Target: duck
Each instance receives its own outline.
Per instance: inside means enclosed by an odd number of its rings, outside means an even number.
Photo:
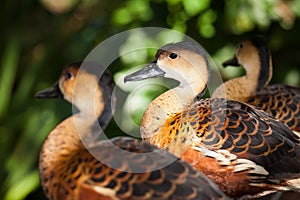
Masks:
[[[242,65],[246,71],[246,75],[236,78],[227,81],[218,87],[213,94],[212,97],[224,97],[233,100],[245,102],[254,106],[259,109],[261,109],[283,122],[298,135],[300,134],[300,88],[280,83],[269,85],[270,80],[272,79],[273,69],[271,52],[268,47],[263,37],[255,36],[256,37],[249,38],[242,41],[237,45],[235,56],[231,59],[223,63],[223,67],[232,66],[236,67]]]
[[[103,130],[110,121],[112,114],[111,102],[114,83],[111,74],[105,71],[99,81],[98,76],[98,64],[86,62],[86,65],[93,65],[83,68],[81,62],[76,62],[68,65],[64,68],[57,83],[52,87],[41,91],[36,94],[36,98],[40,99],[55,98],[63,98],[74,105],[78,111],[60,123],[49,133],[42,146],[39,158],[39,167],[40,181],[47,198],[51,200],[78,200],[82,199],[99,200],[161,200],[186,199],[190,200],[207,199],[230,199],[211,180],[181,159],[144,141],[127,137],[120,137],[92,142],[91,138],[95,139],[97,134],[104,134]],[[97,129],[100,123],[102,129]],[[91,142],[89,146],[86,141]]]
[[[299,137],[292,132],[286,125],[263,111],[244,103],[223,98],[202,98],[207,89],[210,72],[210,67],[205,50],[198,43],[183,41],[185,42],[170,43],[163,46],[157,51],[154,60],[141,69],[125,76],[124,82],[137,81],[158,77],[176,80],[178,85],[170,89],[157,97],[149,104],[144,113],[140,126],[141,135],[144,140],[181,158],[213,180],[229,197],[235,198],[258,195],[264,191],[292,188],[297,189],[295,183],[300,174],[300,152]]]

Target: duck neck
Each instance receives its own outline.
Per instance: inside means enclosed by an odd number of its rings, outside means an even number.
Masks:
[[[159,136],[159,133],[164,126],[167,120],[176,114],[181,112],[185,110],[191,106],[195,101],[195,97],[202,95],[206,90],[206,81],[204,81],[203,87],[199,87],[199,82],[201,86],[201,82],[199,79],[198,82],[194,82],[189,84],[182,84],[177,87],[166,92],[159,96],[154,100],[150,104],[147,108],[144,114],[141,125],[141,132],[142,138],[146,140],[152,144],[161,147],[159,148],[163,148],[167,147],[162,144],[161,137],[169,137],[166,133],[162,136]]]
[[[243,65],[246,71],[246,75],[241,77],[229,80],[224,83],[216,89],[213,95],[214,98],[218,98],[222,97],[234,100],[237,100],[246,102],[250,97],[255,95],[258,91],[268,85],[272,77],[272,61],[270,56],[261,56],[257,55],[257,58],[253,58]]]
[[[256,92],[261,89],[268,85],[272,77],[272,61],[271,54],[269,50],[266,46],[259,46],[261,47],[256,47],[257,53],[250,56],[252,56],[247,61],[242,64],[246,70],[246,74],[245,78],[252,87],[251,88],[253,92]]]
[[[86,82],[90,83],[85,85],[81,84],[77,85],[74,89],[74,94],[84,94],[82,95],[72,95],[72,101],[80,111],[78,114],[74,115],[75,124],[77,133],[87,149],[93,143],[97,140],[99,140],[99,137],[110,121],[112,116],[112,94],[114,85],[112,81],[105,74],[101,78],[99,83],[96,76],[85,76],[84,72],[83,74],[77,75],[78,83],[86,83]]]
[[[249,96],[251,96],[255,94],[261,89],[268,85],[272,77],[272,61],[271,56],[268,50],[263,51],[259,51],[258,58],[253,59],[243,65],[246,70],[246,74],[244,78],[248,84],[243,86],[247,87],[248,88]],[[254,67],[257,66],[259,67]]]
[[[268,49],[267,48],[266,52],[260,52],[260,69],[258,78],[257,82],[258,82],[256,90],[258,91],[259,90],[268,85],[272,78],[273,72],[272,58],[270,53]]]
[[[79,99],[74,98],[72,101],[77,103],[82,111],[68,118],[59,124],[47,137],[42,147],[40,155],[40,170],[41,180],[44,185],[43,177],[50,177],[52,172],[56,171],[59,173],[64,173],[69,161],[72,162],[73,158],[83,151],[85,151],[96,142],[102,132],[102,128],[106,127],[112,116],[111,105],[111,93],[106,97],[110,98],[103,98],[101,90],[96,90],[94,97],[93,95],[94,102],[89,103],[92,98],[84,99],[89,95],[83,96],[82,95],[80,100],[81,104],[78,104]],[[108,119],[100,121],[104,115]]]

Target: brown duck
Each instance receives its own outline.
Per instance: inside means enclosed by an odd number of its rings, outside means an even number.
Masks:
[[[220,189],[210,180],[186,163],[166,151],[161,150],[145,142],[125,137],[120,137],[109,140],[103,140],[86,147],[82,141],[86,138],[95,138],[95,127],[100,124],[104,128],[111,118],[111,97],[114,84],[109,73],[104,73],[99,82],[95,73],[98,70],[79,69],[81,63],[74,63],[65,67],[59,79],[58,84],[51,88],[38,93],[36,98],[53,98],[62,97],[73,104],[80,112],[66,119],[53,129],[43,144],[40,155],[39,167],[41,184],[48,199],[55,200],[77,200],[81,199],[98,200],[129,200],[172,199],[176,200],[185,199],[227,199]]]
[[[178,86],[164,93],[151,102],[144,114],[140,128],[142,136],[146,141],[160,148],[165,149],[182,158],[217,183],[221,189],[231,197],[240,197],[244,195],[256,194],[262,191],[292,184],[290,181],[300,176],[300,152],[299,139],[286,125],[264,112],[246,104],[240,102],[219,98],[198,100],[206,91],[209,75],[209,66],[205,51],[199,45],[189,42],[170,43],[160,48],[156,53],[155,60],[140,70],[125,77],[124,81],[137,81],[157,77],[171,78],[179,82]]]
[[[246,71],[246,75],[241,77],[226,81],[226,82],[217,88],[212,97],[222,97],[234,100],[245,102],[265,111],[285,123],[294,131],[300,132],[300,88],[295,87],[283,84],[278,84],[268,85],[272,77],[272,64],[271,53],[262,37],[254,37],[243,41],[238,44],[234,58],[223,63],[223,67],[230,66],[238,66],[242,65]]]

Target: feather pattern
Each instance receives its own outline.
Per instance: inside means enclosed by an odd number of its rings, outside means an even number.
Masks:
[[[206,89],[209,76],[208,63],[202,47],[188,42],[181,42],[164,45],[157,53],[155,61],[138,71],[125,77],[124,81],[136,81],[161,76],[177,80],[180,85],[164,93],[151,102],[144,114],[141,126],[141,133],[144,139],[151,144],[167,150],[183,159],[213,180],[227,194],[232,197],[240,197],[244,195],[250,195],[282,185],[286,185],[286,181],[300,176],[300,138],[291,131],[285,124],[263,111],[244,103],[223,98],[199,99],[199,94],[203,94]]]
[[[62,122],[49,134],[43,145],[41,150],[39,164],[40,180],[47,198],[51,200],[78,200],[82,199],[101,200],[168,200],[229,199],[226,195],[208,178],[181,159],[164,150],[158,148],[145,142],[130,138],[118,137],[111,140],[103,140],[86,147],[81,139],[93,139],[102,132],[96,132],[95,124],[105,127],[111,118],[111,111],[107,106],[111,99],[113,84],[110,73],[105,73],[99,82],[93,73],[85,70],[79,70],[81,63],[74,63],[69,65],[64,69],[59,81],[59,85],[36,94],[38,98],[44,98],[63,97],[74,104],[80,111]],[[96,97],[94,107],[89,107],[86,96]],[[95,119],[91,121],[91,113],[98,113]],[[76,81],[85,84],[80,84],[75,88]],[[93,108],[91,111],[86,108]]]
[[[283,84],[278,84],[268,85],[272,77],[272,71],[273,69],[271,55],[267,45],[263,39],[259,37],[252,37],[254,38],[247,39],[239,43],[237,47],[235,58],[223,63],[224,67],[231,65],[232,66],[238,66],[242,65],[246,69],[246,74],[245,76],[233,79],[227,81],[217,88],[212,97],[224,97],[232,100],[243,101],[265,111],[276,118],[283,122],[294,131],[300,132],[300,88]]]

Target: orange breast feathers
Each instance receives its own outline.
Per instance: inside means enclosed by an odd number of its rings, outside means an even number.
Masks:
[[[164,127],[161,127],[155,135],[147,140],[153,144],[176,152],[176,148],[180,148],[180,152],[190,146],[205,148],[211,151],[221,150],[225,150],[241,159],[247,159],[263,167],[274,174],[270,174],[271,177],[281,170],[281,174],[285,171],[295,173],[300,172],[300,155],[299,138],[294,134],[282,123],[272,117],[261,111],[254,109],[250,106],[240,103],[223,99],[206,99],[200,101],[190,109],[181,113],[175,114],[166,121]],[[288,160],[293,164],[288,164]]]

